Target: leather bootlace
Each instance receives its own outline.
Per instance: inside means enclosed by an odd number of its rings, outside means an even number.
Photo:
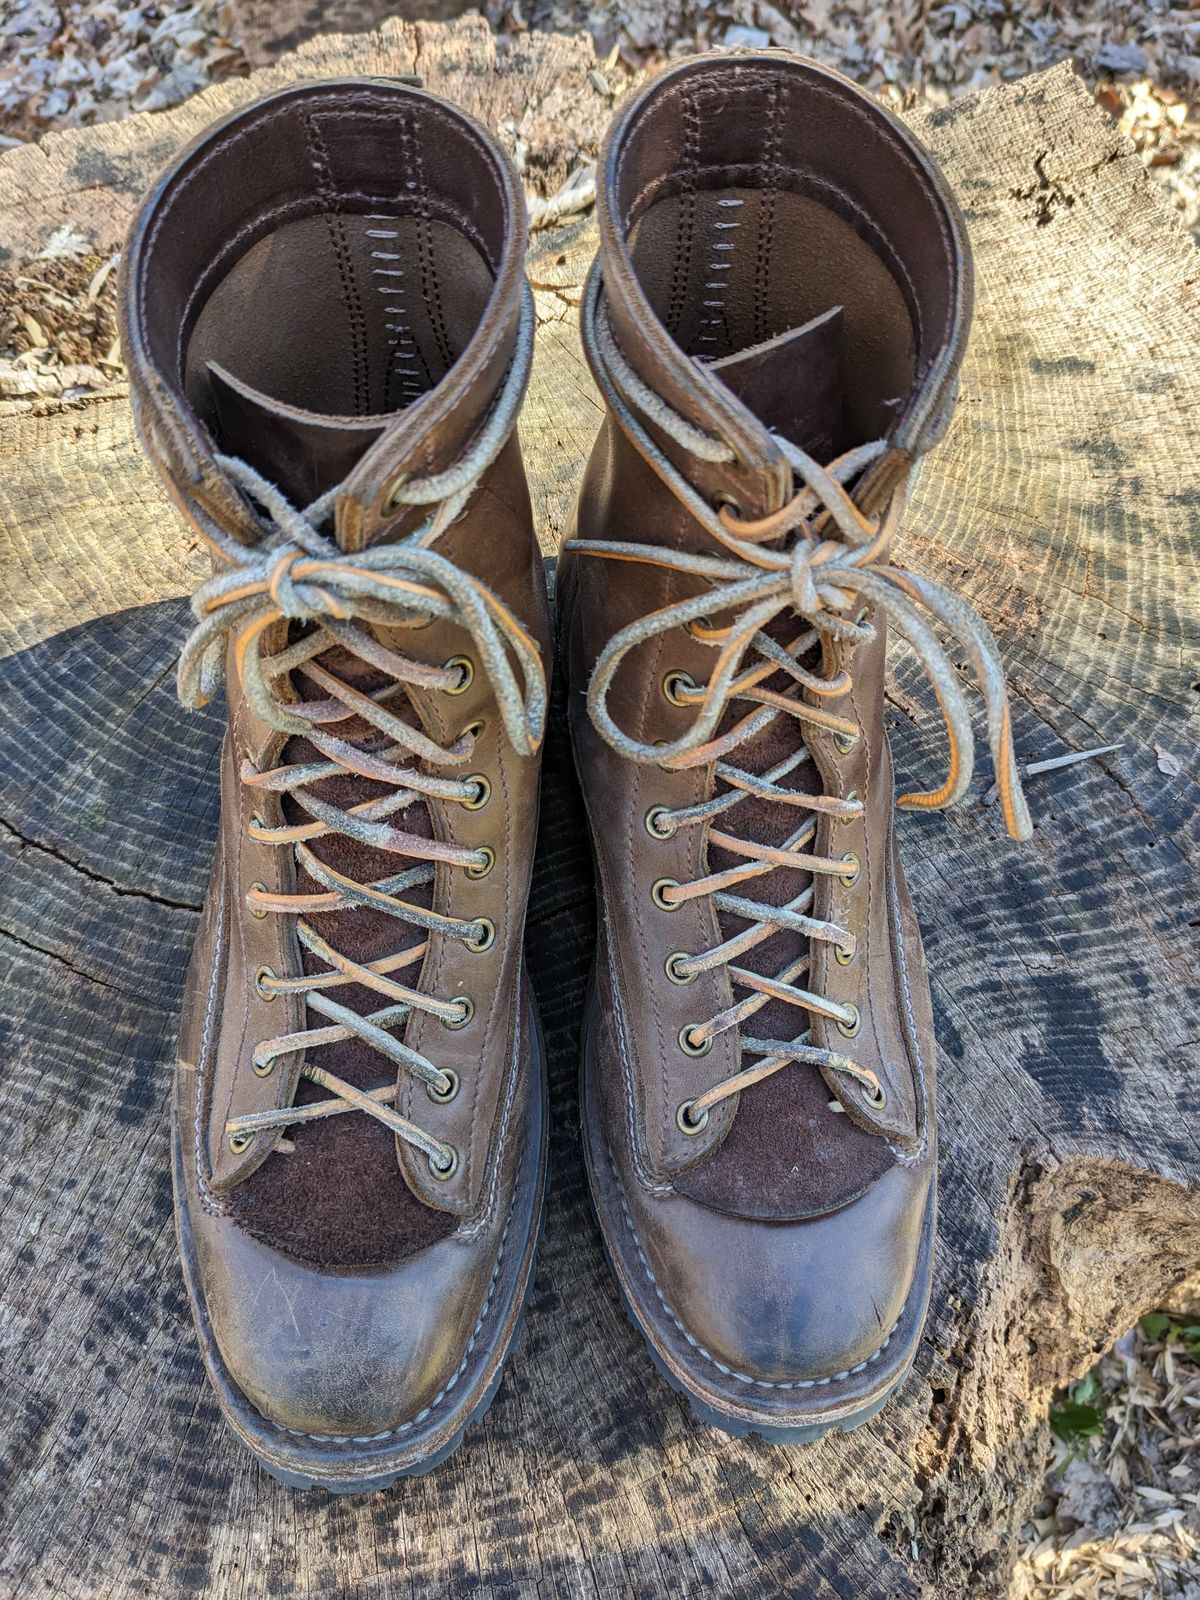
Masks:
[[[803,744],[764,773],[754,774],[728,758],[782,717],[829,732],[844,752],[861,736],[855,722],[799,697],[806,690],[820,701],[849,692],[853,679],[844,665],[828,677],[805,663],[824,638],[852,647],[875,639],[869,608],[877,606],[914,649],[936,693],[949,743],[949,775],[936,791],[900,796],[898,806],[939,809],[960,800],[971,782],[975,749],[968,710],[954,669],[923,611],[944,626],[968,654],[984,695],[989,739],[1007,830],[1016,839],[1032,832],[1015,761],[1002,665],[988,629],[969,605],[940,585],[889,564],[889,549],[912,480],[893,496],[881,518],[865,517],[847,487],[890,447],[884,439],[847,451],[825,466],[779,435],[772,435],[801,486],[784,508],[758,520],[745,520],[702,496],[657,445],[632,409],[634,405],[688,452],[710,462],[733,461],[732,449],[675,414],[632,371],[609,331],[595,277],[585,298],[582,316],[602,393],[633,445],[725,554],[685,551],[621,540],[573,540],[566,546],[583,556],[642,563],[704,580],[702,592],[644,616],[612,636],[597,660],[586,699],[592,722],[610,747],[631,761],[677,771],[713,764],[721,790],[692,807],[652,807],[646,827],[664,839],[683,827],[709,825],[708,840],[742,862],[685,884],[659,879],[653,896],[665,910],[711,895],[715,909],[746,921],[747,927],[706,952],[671,956],[668,976],[682,984],[724,965],[745,997],[679,1035],[687,1054],[705,1055],[718,1035],[744,1026],[773,999],[833,1021],[848,1037],[860,1028],[858,1008],[830,1000],[802,986],[810,961],[803,954],[771,978],[739,964],[749,951],[783,930],[830,945],[841,962],[853,960],[857,941],[850,930],[812,916],[813,885],[777,908],[737,893],[738,887],[783,867],[855,881],[860,866],[852,856],[819,856],[811,850],[819,816],[861,816],[863,800],[805,793],[784,786],[786,777],[810,758]],[[685,673],[669,674],[670,697],[696,711],[688,731],[666,744],[636,740],[616,725],[607,700],[617,670],[631,650],[682,627],[717,653],[707,684],[694,684]],[[712,1106],[795,1062],[851,1076],[867,1104],[879,1110],[887,1098],[876,1074],[838,1051],[816,1046],[807,1028],[791,1040],[740,1035],[741,1050],[758,1060],[680,1107],[679,1124],[687,1132],[703,1128]],[[798,812],[797,826],[778,848],[711,825],[749,796],[776,802]],[[782,614],[806,625],[785,647],[765,631]],[[727,707],[736,702],[749,708],[732,726],[718,732]],[[765,686],[780,672],[792,680],[786,693]],[[732,616],[723,627],[712,616]]]
[[[507,737],[519,755],[532,755],[542,742],[546,712],[546,680],[537,645],[499,598],[431,546],[456,516],[512,429],[527,376],[532,337],[526,314],[516,357],[488,424],[454,469],[434,477],[410,477],[392,491],[393,504],[436,507],[413,532],[394,542],[347,554],[321,528],[332,514],[337,489],[300,512],[253,468],[235,457],[217,456],[219,468],[265,513],[263,541],[255,546],[241,545],[212,523],[202,529],[223,566],[192,598],[196,623],[179,660],[179,694],[185,705],[205,704],[219,681],[229,638],[247,702],[262,721],[284,735],[306,738],[322,759],[261,769],[245,758],[239,776],[251,790],[292,796],[309,819],[275,828],[253,819],[251,838],[294,851],[295,863],[320,887],[313,893],[272,893],[256,885],[246,897],[251,912],[296,918],[297,941],[323,968],[291,978],[261,970],[254,980],[263,996],[296,995],[328,1021],[255,1044],[253,1069],[265,1077],[279,1057],[357,1038],[426,1085],[434,1098],[451,1098],[455,1079],[391,1032],[417,1011],[459,1027],[470,1018],[470,1001],[426,994],[397,976],[424,961],[430,932],[482,951],[497,935],[490,921],[447,916],[406,896],[433,881],[436,863],[482,877],[494,860],[488,847],[464,848],[405,830],[396,821],[412,804],[430,800],[478,806],[487,798],[487,778],[469,769],[479,732],[469,726],[447,748],[389,710],[387,702],[408,686],[422,691],[461,692],[478,665],[490,682]],[[299,1074],[328,1091],[329,1099],[230,1117],[224,1131],[236,1153],[257,1134],[355,1110],[375,1118],[428,1156],[434,1175],[447,1178],[457,1166],[457,1152],[396,1111],[397,1078],[366,1091],[313,1063],[306,1053]],[[427,935],[379,960],[356,962],[318,934],[306,917],[360,907],[391,915]],[[384,645],[369,626],[393,627],[434,618],[448,621],[468,634],[476,657],[458,656],[441,667],[420,663]],[[363,884],[321,860],[309,846],[332,833],[417,862],[384,879]],[[311,793],[311,785],[348,774],[392,786],[391,794],[344,808]],[[387,680],[368,694],[344,681],[319,659],[337,646]],[[389,743],[375,752],[338,735],[338,723],[363,720]],[[347,985],[364,985],[386,1003],[363,1015],[334,998]],[[270,655],[263,651],[268,629],[285,620],[309,625],[301,636]],[[299,669],[324,693],[321,699],[302,699],[290,676]]]

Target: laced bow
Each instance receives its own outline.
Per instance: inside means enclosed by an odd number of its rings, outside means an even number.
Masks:
[[[317,971],[288,979],[263,970],[255,981],[264,997],[294,993],[329,1022],[256,1044],[253,1069],[265,1077],[280,1057],[357,1037],[425,1084],[434,1099],[451,1099],[458,1083],[391,1032],[416,1010],[456,1028],[470,1019],[470,1001],[426,995],[393,975],[421,962],[429,946],[427,937],[379,960],[356,962],[319,935],[304,914],[366,907],[482,951],[496,935],[490,922],[446,916],[402,896],[432,881],[438,861],[481,878],[495,859],[489,848],[466,849],[404,830],[391,820],[424,799],[479,806],[487,799],[486,777],[455,772],[469,765],[479,732],[470,726],[447,749],[389,709],[386,702],[409,686],[423,691],[462,692],[478,664],[488,677],[507,737],[520,755],[534,754],[543,738],[548,693],[538,646],[509,610],[482,582],[430,547],[455,518],[511,431],[526,379],[532,344],[531,318],[525,314],[516,356],[487,425],[454,469],[434,477],[409,479],[392,492],[393,504],[435,507],[417,528],[396,542],[345,553],[325,531],[338,489],[300,511],[246,462],[218,455],[220,470],[262,511],[263,541],[243,546],[206,518],[202,529],[223,567],[192,598],[196,624],[180,655],[178,695],[187,706],[205,704],[220,680],[230,638],[241,684],[254,714],[282,734],[307,738],[321,759],[262,770],[244,760],[240,778],[253,789],[294,797],[310,820],[272,829],[255,816],[249,831],[257,841],[293,847],[297,864],[320,886],[314,893],[273,894],[256,885],[246,898],[252,913],[296,916],[299,944],[324,965]],[[329,1090],[328,1099],[232,1117],[224,1130],[236,1154],[257,1134],[356,1109],[370,1115],[427,1155],[434,1175],[447,1178],[457,1167],[457,1153],[395,1110],[397,1077],[367,1092],[304,1057],[300,1075]],[[383,643],[371,626],[392,627],[440,618],[465,631],[474,650],[438,667],[412,660]],[[333,833],[419,863],[376,882],[362,884],[319,859],[308,843]],[[384,797],[341,808],[310,791],[321,780],[349,774],[393,786]],[[385,687],[366,693],[339,679],[319,658],[336,645],[385,677]],[[336,734],[336,726],[353,718],[365,721],[389,743],[375,752]],[[372,989],[388,1003],[363,1015],[331,996],[352,983]],[[310,625],[299,638],[271,655],[263,649],[270,630],[284,620]],[[300,699],[289,676],[300,668],[326,698]]]
[[[762,733],[781,715],[830,732],[844,751],[859,738],[858,725],[820,703],[848,692],[852,680],[845,666],[828,678],[804,663],[822,636],[853,646],[876,637],[867,615],[876,606],[913,648],[930,679],[945,721],[950,770],[935,791],[902,795],[897,804],[918,809],[945,808],[964,796],[973,775],[974,744],[969,711],[954,669],[927,617],[941,624],[964,648],[984,694],[988,737],[1007,829],[1013,838],[1029,838],[1031,825],[1018,777],[1002,665],[987,626],[967,604],[941,585],[891,565],[888,551],[912,480],[895,493],[881,518],[867,519],[853,501],[849,486],[889,448],[884,439],[848,451],[825,466],[778,434],[774,439],[801,487],[780,511],[748,521],[702,496],[653,440],[633,406],[695,457],[712,462],[733,461],[733,450],[673,413],[633,372],[609,330],[597,275],[585,295],[583,318],[601,391],[636,449],[724,553],[684,551],[621,540],[572,540],[567,547],[586,557],[644,563],[704,581],[704,589],[635,621],[611,637],[596,662],[588,692],[588,709],[596,729],[615,751],[632,761],[678,771],[712,764],[725,787],[710,799],[688,808],[655,807],[647,825],[664,838],[682,826],[710,824],[749,795],[773,800],[811,813],[779,848],[713,829],[708,839],[745,863],[684,885],[662,882],[656,893],[665,909],[711,894],[716,907],[750,923],[709,953],[671,957],[669,976],[681,983],[728,962],[731,980],[749,994],[710,1021],[683,1029],[679,1045],[690,1054],[705,1054],[717,1035],[746,1022],[773,998],[832,1020],[847,1037],[858,1031],[858,1012],[798,986],[807,956],[770,978],[732,963],[778,931],[789,930],[832,945],[843,964],[854,958],[856,943],[850,931],[811,917],[812,887],[781,908],[731,893],[738,885],[783,866],[851,881],[846,858],[830,859],[810,852],[818,815],[850,816],[862,813],[862,801],[798,792],[782,781],[809,757],[803,745],[765,774],[749,772],[724,758]],[[607,703],[613,680],[629,652],[682,626],[717,653],[707,684],[697,686],[684,674],[669,674],[669,697],[696,713],[686,732],[666,744],[637,740],[617,725]],[[741,1037],[742,1050],[763,1059],[680,1108],[681,1126],[700,1128],[713,1105],[793,1061],[851,1075],[870,1106],[882,1106],[884,1091],[874,1074],[839,1052],[815,1047],[808,1031],[789,1041]],[[780,615],[797,617],[806,629],[785,647],[765,630]],[[750,705],[747,714],[721,733],[717,729],[732,701]],[[786,692],[765,686],[780,671],[791,681]]]

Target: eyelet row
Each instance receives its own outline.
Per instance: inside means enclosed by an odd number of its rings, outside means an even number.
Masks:
[[[447,1181],[455,1175],[459,1167],[459,1155],[457,1149],[451,1146],[449,1160],[443,1165],[439,1164],[435,1155],[431,1154],[428,1159],[430,1174],[437,1181]],[[228,1142],[231,1152],[236,1155],[243,1153],[251,1144],[253,1137],[251,1133],[238,1131],[228,1135]],[[457,1079],[455,1079],[455,1092],[457,1092]],[[452,1094],[446,1098],[453,1098]],[[447,1072],[448,1077],[453,1075]]]

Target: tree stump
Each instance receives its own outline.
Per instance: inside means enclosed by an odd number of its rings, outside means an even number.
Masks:
[[[358,33],[376,28],[390,18],[437,20],[445,21],[477,8],[470,0],[229,0],[228,9],[234,33],[252,67],[269,64],[318,33]]]
[[[560,720],[549,748],[543,846],[528,939],[549,1042],[555,1119],[553,1192],[533,1307],[495,1406],[434,1474],[360,1501],[294,1493],[270,1480],[219,1424],[193,1341],[171,1230],[167,1114],[177,1008],[215,831],[220,713],[181,714],[172,687],[188,592],[205,570],[135,448],[124,393],[9,416],[0,434],[0,768],[2,779],[0,1119],[8,1180],[0,1194],[5,1520],[0,1537],[0,1588],[6,1596],[93,1596],[534,1597],[996,1597],[1005,1593],[1013,1540],[1038,1491],[1049,1397],[1200,1260],[1195,888],[1196,610],[1200,499],[1193,472],[1200,403],[1200,260],[1152,191],[1138,160],[1066,67],[914,117],[964,202],[976,248],[980,303],[956,424],[920,480],[900,558],[963,591],[993,627],[1009,668],[1021,760],[1119,742],[1120,753],[1032,778],[1033,844],[1011,845],[981,797],[946,817],[901,816],[902,845],[930,956],[941,1059],[941,1227],[932,1315],[913,1379],[870,1427],[808,1447],[770,1447],[700,1427],[652,1369],[620,1311],[587,1210],[575,1105],[577,1027],[592,938],[590,868]],[[320,39],[250,80],[229,82],[168,113],[56,136],[0,160],[0,232],[17,271],[65,224],[106,252],[117,246],[137,198],[161,161],[218,113],[286,80],[342,72],[413,73],[529,149],[529,170],[552,189],[580,154],[592,153],[611,107],[588,82],[589,42],[529,34],[499,54],[484,25],[469,19],[450,26],[389,24],[377,35]],[[543,541],[553,554],[600,413],[576,337],[576,302],[595,236],[587,218],[534,236],[529,262],[541,317],[534,382],[521,426]],[[926,784],[939,760],[938,721],[921,675],[899,656],[889,691],[893,748],[910,787]]]

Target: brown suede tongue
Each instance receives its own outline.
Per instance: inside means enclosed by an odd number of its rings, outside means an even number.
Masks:
[[[844,311],[838,305],[800,327],[710,363],[708,369],[771,431],[781,435],[823,463],[832,455],[834,434],[841,403],[841,379],[840,360]]]
[[[706,1203],[738,1214],[781,1219],[817,1215],[842,1205],[887,1167],[890,1159],[884,1144],[829,1108],[830,1093],[816,1068],[792,1064],[741,1094],[736,1118],[724,1142],[709,1160],[676,1180],[676,1187]],[[769,428],[825,464],[833,454],[841,402],[842,309],[836,307],[799,328],[715,362],[707,368]],[[719,825],[735,837],[781,847],[808,814],[801,809],[763,799],[745,798],[721,816]],[[761,775],[797,751],[804,738],[800,722],[780,715],[763,733],[726,758],[747,771]],[[808,940],[796,933],[781,931],[738,959],[743,967],[774,977],[806,953]],[[783,1001],[771,1000],[743,1025],[743,1035],[760,1039],[793,1039],[808,1027],[807,1013]],[[796,898],[812,881],[808,873],[778,868],[736,887],[739,897],[780,906]],[[779,781],[797,792],[819,792],[820,778],[811,759],[806,759]],[[788,610],[768,628],[770,635],[785,646],[806,630],[803,621]],[[735,853],[710,844],[707,868],[715,873],[745,865]],[[746,920],[723,911],[717,915],[723,938],[731,937],[748,927]],[[747,704],[735,701],[722,719],[721,732],[746,715]],[[792,682],[781,673],[768,680],[770,688],[788,692]],[[791,979],[798,988],[809,986],[803,969]],[[735,986],[735,1000],[745,999],[746,990]],[[747,1053],[744,1066],[760,1059]]]
[[[303,509],[345,479],[363,455],[391,423],[398,413],[358,417],[316,413],[275,400],[211,361],[207,363],[217,415],[222,453],[238,456],[276,485],[297,509]]]

